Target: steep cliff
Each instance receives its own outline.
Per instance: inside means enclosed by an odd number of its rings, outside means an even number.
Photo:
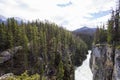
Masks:
[[[98,46],[94,46],[92,50],[90,61],[90,67],[93,74],[93,80],[120,80],[120,50],[114,49],[113,47],[105,45],[96,45]]]

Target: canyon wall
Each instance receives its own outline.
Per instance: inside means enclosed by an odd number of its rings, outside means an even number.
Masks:
[[[97,46],[93,46],[90,60],[90,67],[93,74],[93,80],[120,80],[120,50],[116,49],[113,48],[113,47],[106,45],[95,45]]]

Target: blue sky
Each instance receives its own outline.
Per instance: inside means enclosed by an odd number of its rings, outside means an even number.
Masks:
[[[91,16],[93,16],[89,19],[93,19],[100,18],[106,16],[110,14],[111,10],[107,10],[105,11],[101,11],[97,13],[91,13]]]
[[[71,30],[71,31],[84,26],[92,27],[96,27],[97,25],[101,25],[101,23],[107,24],[106,23],[106,22],[110,17],[110,10],[115,8],[117,0],[0,0],[0,15],[2,15],[8,17],[19,17],[28,20],[33,21],[31,20],[39,19],[43,21],[47,19],[48,20],[66,28],[66,29]]]

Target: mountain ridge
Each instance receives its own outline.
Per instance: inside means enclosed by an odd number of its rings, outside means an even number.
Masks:
[[[77,33],[81,33],[93,35],[96,31],[97,28],[92,28],[85,26],[84,27],[74,30],[73,32]]]
[[[8,18],[13,18],[20,24],[22,20],[25,24],[26,23],[28,22],[28,20],[20,18],[21,17],[6,17],[2,15],[0,15],[0,24],[2,22],[6,23]]]

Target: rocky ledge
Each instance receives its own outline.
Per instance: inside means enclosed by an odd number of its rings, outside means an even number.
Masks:
[[[15,75],[12,73],[8,73],[3,75],[0,77],[0,80],[7,80],[8,77],[13,77]]]
[[[90,67],[93,74],[93,80],[120,80],[120,50],[116,49],[113,48],[113,47],[105,45],[97,45],[93,47],[92,50],[90,61]]]

